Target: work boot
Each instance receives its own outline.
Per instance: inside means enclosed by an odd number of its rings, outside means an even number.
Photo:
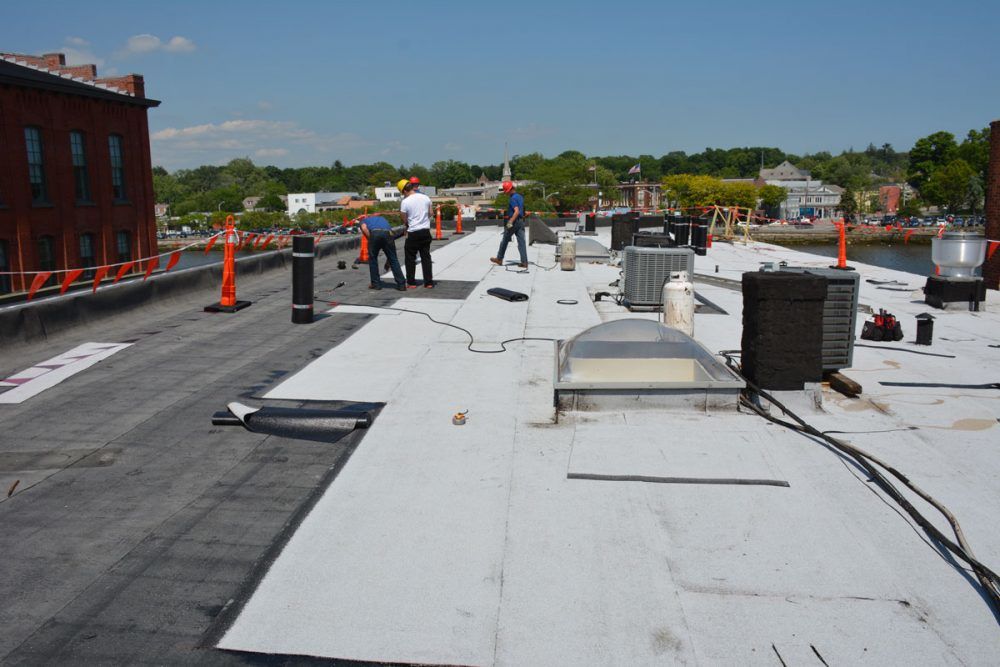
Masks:
[[[522,262],[517,265],[521,268],[527,269],[528,267],[528,263],[526,263]]]
[[[502,260],[495,257],[493,257],[489,260],[493,263],[497,265],[502,265]]]
[[[407,288],[405,284],[399,284],[396,286],[396,290],[399,291],[405,292]]]
[[[380,290],[382,289],[381,285],[369,284],[368,288],[372,290]]]

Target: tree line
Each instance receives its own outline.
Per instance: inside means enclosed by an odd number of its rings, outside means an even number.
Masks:
[[[961,143],[949,132],[937,132],[918,140],[910,151],[897,151],[888,143],[859,150],[850,149],[835,155],[825,151],[797,156],[774,147],[708,148],[698,153],[670,152],[658,158],[651,155],[588,156],[578,151],[566,151],[550,159],[539,153],[516,155],[510,161],[516,179],[535,181],[523,189],[529,210],[565,210],[587,208],[598,190],[611,199],[619,182],[635,179],[663,183],[675,193],[684,193],[683,199],[732,198],[731,204],[744,205],[753,195],[747,187],[722,189],[713,183],[714,195],[706,192],[710,181],[691,181],[691,177],[713,177],[717,179],[755,178],[762,166],[770,169],[785,160],[811,172],[812,178],[842,186],[851,194],[885,184],[907,181],[921,194],[919,203],[941,206],[954,210],[981,210],[988,156],[989,129],[970,130]],[[152,169],[157,202],[170,205],[170,215],[180,216],[197,211],[241,211],[244,197],[261,196],[258,209],[284,211],[280,196],[292,192],[357,192],[371,196],[375,187],[415,175],[424,183],[442,188],[473,182],[482,175],[491,181],[501,178],[501,164],[472,164],[455,160],[438,161],[427,167],[420,164],[394,166],[384,161],[348,166],[338,160],[329,166],[286,168],[256,165],[248,158],[237,158],[222,166],[208,165],[169,172],[161,167]],[[781,194],[775,191],[755,193],[766,198],[765,207]],[[638,164],[639,175],[628,174]]]

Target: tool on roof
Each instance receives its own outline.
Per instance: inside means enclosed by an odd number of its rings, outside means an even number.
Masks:
[[[901,325],[895,316],[880,308],[878,313],[874,315],[874,319],[864,323],[861,335],[861,339],[876,341],[898,341],[903,339],[903,334]]]

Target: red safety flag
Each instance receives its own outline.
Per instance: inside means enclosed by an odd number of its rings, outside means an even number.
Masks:
[[[64,294],[69,289],[70,285],[78,279],[83,273],[85,269],[76,269],[67,273],[60,288],[60,294]]]
[[[181,257],[181,250],[177,250],[172,253],[165,269],[165,272],[171,270],[179,261]]]
[[[892,231],[892,225],[886,225],[885,227],[885,231],[888,232]]]
[[[267,247],[268,244],[273,240],[274,236],[273,234],[267,236],[267,237],[263,242],[261,246],[262,249]]]
[[[121,266],[117,272],[113,284],[117,284],[121,279],[133,269],[135,262],[128,262]]]
[[[987,259],[991,259],[994,254],[1000,246],[1000,241],[989,241],[988,244]]]
[[[209,253],[216,242],[221,235],[218,234],[211,237],[206,245],[204,252],[205,254]]]
[[[145,274],[143,280],[145,281],[158,266],[159,264],[159,256],[148,259]]]
[[[242,250],[245,244],[249,242],[253,239],[254,235],[253,233],[248,233],[241,236],[238,245],[237,243],[236,249],[237,251]]]
[[[33,297],[35,293],[49,278],[52,274],[52,272],[43,272],[36,275],[32,282],[28,293],[27,300],[30,301]]]
[[[99,285],[108,273],[111,267],[107,266],[101,266],[96,270],[93,283],[93,287],[92,291],[95,293]]]
[[[910,238],[914,232],[916,230],[910,229],[905,232],[904,239],[904,244],[907,244]]]

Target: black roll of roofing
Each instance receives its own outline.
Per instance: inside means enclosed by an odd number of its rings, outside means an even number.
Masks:
[[[585,224],[584,231],[589,232],[596,232],[596,214],[587,214],[585,217]]]
[[[708,227],[707,220],[700,218],[692,218],[690,228],[690,244],[697,255],[707,255],[707,247]]]
[[[612,216],[612,249],[620,251],[631,242],[633,235],[639,230],[639,219],[637,215],[627,214],[616,214]]]
[[[517,292],[503,288],[492,288],[486,291],[489,294],[507,301],[516,302],[528,300],[528,295],[523,293]]]
[[[301,235],[293,237],[292,268],[292,295],[293,301],[291,319],[292,323],[312,323],[314,318],[314,260],[315,256],[314,247],[314,237]]]
[[[680,247],[689,245],[691,219],[689,216],[681,216],[674,219],[674,236],[675,244]]]
[[[752,272],[743,274],[743,311],[742,356],[743,374],[751,381],[764,389],[777,390],[801,390],[806,382],[820,382],[823,371],[823,312],[827,289],[827,278],[811,274],[780,272]]]

